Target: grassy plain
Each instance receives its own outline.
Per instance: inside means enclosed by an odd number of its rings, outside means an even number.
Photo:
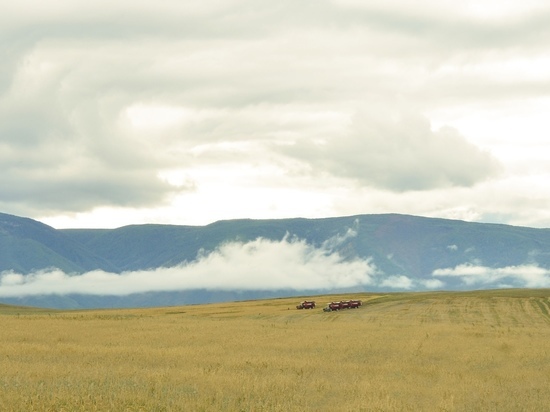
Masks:
[[[386,411],[543,411],[550,405],[550,290],[503,290],[464,293],[417,293],[378,295],[366,294],[345,296],[362,298],[365,303],[361,309],[327,313],[320,309],[299,311],[293,308],[299,299],[281,299],[206,305],[127,310],[56,311],[0,306],[0,411]],[[316,297],[318,305],[341,296]]]

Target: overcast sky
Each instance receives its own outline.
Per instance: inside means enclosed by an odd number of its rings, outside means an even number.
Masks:
[[[55,227],[115,227],[133,223],[205,224],[221,219],[244,218],[318,217],[390,212],[550,228],[550,3],[542,0],[414,0],[340,0],[266,1],[262,0],[64,1],[3,1],[0,25],[0,211],[40,220]]]

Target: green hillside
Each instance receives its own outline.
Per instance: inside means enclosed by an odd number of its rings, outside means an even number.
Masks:
[[[0,273],[11,271],[25,275],[41,269],[57,268],[70,275],[79,275],[96,269],[116,274],[170,267],[192,262],[232,242],[246,243],[261,238],[279,242],[305,241],[315,253],[337,256],[345,261],[369,261],[376,269],[375,281],[348,289],[355,291],[426,290],[429,284],[449,290],[463,290],[471,288],[534,287],[520,276],[500,281],[498,276],[485,279],[473,285],[461,276],[446,276],[443,282],[434,277],[434,271],[450,269],[466,265],[480,267],[484,270],[528,267],[544,271],[535,286],[550,286],[550,229],[540,229],[393,214],[351,216],[320,219],[238,220],[222,221],[203,226],[157,225],[152,224],[127,226],[114,229],[73,229],[57,230],[34,220],[0,214]],[[268,290],[222,290],[208,289],[165,291],[150,291],[122,296],[108,296],[88,294],[36,295],[9,297],[2,300],[16,304],[66,308],[109,307],[139,307],[172,304],[215,302],[317,293],[311,288],[304,290],[272,287]]]
[[[407,276],[422,277],[430,275],[434,269],[454,266],[468,262],[481,262],[485,265],[494,267],[516,265],[535,262],[544,267],[550,267],[550,229],[539,229],[428,218],[390,214],[386,215],[366,215],[320,219],[243,220],[221,221],[202,227],[159,225],[128,226],[112,230],[72,229],[60,231],[85,245],[94,253],[103,257],[122,270],[136,270],[164,266],[170,266],[195,259],[200,250],[211,251],[224,242],[237,241],[246,242],[260,237],[277,241],[287,236],[302,239],[318,247],[328,240],[344,236],[350,229],[355,234],[334,247],[335,251],[349,257],[373,258],[377,266],[386,273],[399,273]]]
[[[47,268],[58,268],[67,273],[81,273],[88,270],[99,269],[114,271],[119,270],[108,261],[91,250],[60,231],[31,219],[18,217],[0,213],[0,272],[11,270],[20,273],[26,273]]]

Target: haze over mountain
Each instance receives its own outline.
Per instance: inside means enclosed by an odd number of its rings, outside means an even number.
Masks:
[[[31,219],[0,213],[0,302],[65,308],[94,307],[153,306],[346,291],[379,291],[444,289],[449,290],[510,287],[550,287],[550,230],[393,214],[353,216],[317,219],[243,220],[220,221],[206,226],[136,225],[112,229],[56,229]]]

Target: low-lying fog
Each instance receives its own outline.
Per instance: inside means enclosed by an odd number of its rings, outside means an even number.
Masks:
[[[183,263],[177,266],[116,274],[98,270],[80,274],[65,273],[56,269],[41,270],[26,275],[10,271],[0,273],[0,297],[15,297],[52,294],[127,295],[135,293],[201,289],[226,291],[231,290],[333,290],[341,288],[364,287],[364,289],[413,290],[443,289],[447,287],[446,281],[458,282],[468,289],[495,287],[550,287],[550,270],[533,265],[528,265],[500,268],[494,268],[468,263],[452,268],[437,269],[423,279],[415,279],[399,274],[385,274],[378,269],[371,259],[347,259],[334,250],[334,245],[343,239],[332,239],[318,248],[301,239],[291,239],[287,237],[279,241],[273,241],[260,238],[246,243],[235,242],[224,244],[213,252],[199,256],[195,261]]]

